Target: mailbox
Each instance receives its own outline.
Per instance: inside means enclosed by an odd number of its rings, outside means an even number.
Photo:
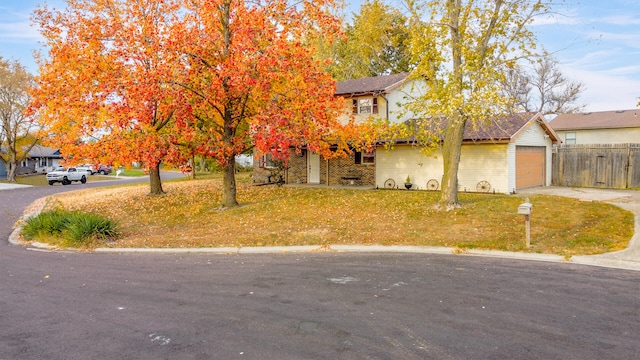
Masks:
[[[518,206],[518,214],[521,215],[530,215],[531,213],[532,208],[532,204],[528,202],[526,202]]]

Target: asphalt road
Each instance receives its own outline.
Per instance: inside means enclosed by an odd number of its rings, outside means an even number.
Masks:
[[[450,255],[358,253],[317,253],[242,255],[190,254],[105,254],[35,251],[7,244],[8,226],[27,197],[38,197],[53,187],[0,192],[0,326],[0,359],[633,359],[640,358],[640,272],[576,265]]]

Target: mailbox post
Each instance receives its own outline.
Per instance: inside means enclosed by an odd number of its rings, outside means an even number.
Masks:
[[[525,203],[519,205],[518,210],[518,214],[523,215],[524,215],[526,224],[526,248],[530,247],[530,217],[532,208],[532,204],[529,202],[529,198],[526,198]]]

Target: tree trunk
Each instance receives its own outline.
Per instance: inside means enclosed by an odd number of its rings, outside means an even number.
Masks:
[[[442,150],[443,154],[444,174],[443,173],[441,196],[439,203],[440,206],[445,208],[447,211],[459,206],[458,197],[458,179],[457,175],[461,153],[461,146],[463,141],[466,118],[459,114],[456,115],[448,114],[449,118],[445,131],[445,136]],[[452,62],[454,78],[453,83],[454,88],[459,92],[463,92],[462,51],[462,42],[459,30],[459,25],[461,6],[461,0],[448,0],[447,5],[449,13],[449,30],[451,38]]]
[[[195,155],[192,155],[191,159],[189,161],[189,165],[191,170],[191,174],[190,175],[192,180],[195,180],[196,178],[196,172]]]
[[[461,149],[466,121],[464,118],[451,119],[445,131],[445,137],[442,149],[444,168],[444,173],[442,183],[441,197],[439,201],[440,206],[444,207],[447,211],[459,205],[458,196],[458,171],[461,154]]]
[[[160,175],[160,163],[150,166],[149,170],[150,182],[150,195],[163,195],[164,193],[162,186]]]
[[[235,156],[231,156],[224,168],[223,188],[222,195],[222,208],[229,208],[233,207],[238,206],[235,176]]]
[[[16,181],[16,177],[17,163],[14,161],[9,161],[7,164],[7,181],[11,183],[15,183]]]

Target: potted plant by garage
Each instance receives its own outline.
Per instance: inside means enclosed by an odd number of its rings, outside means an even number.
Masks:
[[[405,185],[404,183],[406,189],[410,189],[412,186],[411,180],[409,175],[408,175],[405,181]]]

